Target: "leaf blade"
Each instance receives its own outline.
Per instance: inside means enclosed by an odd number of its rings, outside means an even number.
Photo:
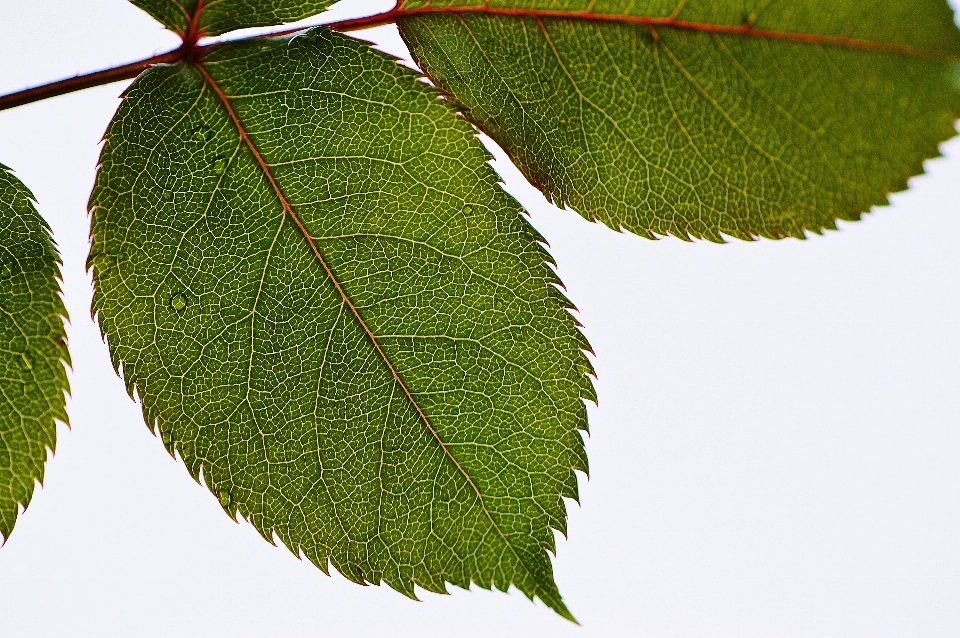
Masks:
[[[193,26],[203,36],[215,36],[243,28],[273,26],[298,21],[318,14],[333,4],[337,0],[291,0],[264,2],[253,0],[188,0],[181,2],[174,0],[129,0],[135,5],[149,14],[169,29],[182,35],[187,34]]]
[[[48,449],[55,450],[57,420],[67,423],[65,396],[69,388],[64,364],[69,364],[64,323],[66,312],[60,297],[60,259],[49,233],[49,228],[33,206],[33,194],[5,167],[0,163],[0,339],[5,345],[0,351],[0,543],[8,538],[15,525],[19,506],[26,508],[32,499],[35,483],[42,482]]]
[[[561,12],[585,8],[539,1],[519,16],[487,14],[455,1],[409,11],[428,11],[400,19],[401,32],[416,60],[433,80],[465,107],[465,115],[500,143],[532,182],[555,201],[610,226],[650,237],[795,237],[833,227],[836,219],[856,219],[871,206],[885,203],[887,193],[906,187],[906,178],[922,171],[921,160],[937,155],[937,144],[955,134],[953,122],[960,113],[960,38],[947,5],[937,0],[907,7],[931,18],[929,25],[903,9],[906,4],[846,5],[831,12],[817,12],[818,2],[775,5],[753,16],[750,4],[686,2],[678,13],[664,2],[624,13],[648,23],[617,24],[581,14],[563,20]],[[918,55],[842,46],[830,40],[843,37],[891,47],[917,47]],[[758,29],[828,38],[819,44],[757,36]],[[750,28],[751,33],[722,33],[702,27]],[[595,7],[590,14],[614,11],[617,2]],[[499,1],[489,11],[521,5]],[[444,15],[448,7],[461,13]]]
[[[185,66],[153,69],[134,84],[108,134],[92,205],[96,313],[129,389],[142,397],[145,417],[180,454],[194,477],[202,476],[232,514],[239,510],[269,539],[273,534],[326,570],[328,562],[353,581],[384,582],[411,596],[415,584],[437,592],[446,584],[516,587],[570,617],[555,587],[545,549],[553,549],[552,529],[565,530],[564,497],[576,497],[575,469],[587,470],[579,431],[587,426],[582,398],[593,398],[582,340],[539,240],[500,187],[469,127],[409,72],[353,41],[318,30],[296,39],[226,45],[208,53],[201,72]]]

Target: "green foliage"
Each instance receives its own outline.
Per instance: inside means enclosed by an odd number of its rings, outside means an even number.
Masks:
[[[303,19],[333,4],[327,0],[131,0],[184,38],[184,45],[134,81],[108,130],[91,201],[94,309],[117,369],[170,454],[180,454],[193,478],[204,481],[230,516],[243,515],[265,536],[358,583],[385,583],[407,595],[457,586],[515,587],[572,620],[552,578],[553,531],[566,532],[565,498],[577,499],[577,471],[586,472],[584,400],[595,400],[583,338],[539,237],[501,188],[474,133],[487,131],[550,198],[608,226],[654,238],[799,237],[852,220],[905,184],[953,133],[960,110],[960,35],[944,0],[883,1],[655,0],[422,0],[343,28],[394,20],[430,82],[356,41],[320,28],[292,37],[255,39],[198,47],[196,38]],[[4,169],[0,171],[1,331],[6,348],[0,351],[0,534],[9,535],[19,504],[26,506],[63,413],[66,359],[56,251],[26,189]]]
[[[202,36],[215,36],[242,28],[268,26],[293,22],[315,15],[333,4],[337,0],[285,0],[281,2],[256,0],[185,0],[181,2],[176,0],[129,0],[136,6],[144,10],[168,28],[180,34],[186,34],[193,23]]]
[[[63,321],[66,315],[59,293],[59,256],[49,234],[49,229],[34,208],[32,193],[4,167],[0,165],[0,488],[0,542],[8,537],[15,524],[19,506],[26,507],[30,502],[36,481],[42,481],[47,450],[55,448],[56,432],[55,420],[66,422],[65,397],[68,387],[64,362],[69,362]]]
[[[922,172],[922,160],[937,155],[937,144],[955,134],[954,121],[960,113],[960,35],[944,0],[823,2],[816,0],[772,3],[766,0],[616,1],[492,0],[489,9],[554,12],[543,16],[432,13],[400,19],[401,31],[423,71],[467,109],[467,117],[500,142],[529,179],[560,205],[568,205],[587,218],[645,236],[705,237],[803,237],[805,232],[835,227],[835,219],[853,220],[872,206],[885,203],[887,193],[905,188],[907,177]],[[646,24],[558,16],[589,9],[593,16],[645,17]],[[429,9],[477,6],[472,0],[430,0]],[[753,32],[710,32],[747,25]]]
[[[415,585],[442,592],[446,583],[517,588],[569,617],[554,584],[546,550],[554,547],[552,529],[565,531],[564,498],[578,495],[574,470],[587,471],[580,431],[587,427],[583,399],[593,399],[585,347],[538,236],[501,188],[471,127],[413,73],[354,40],[322,29],[295,37],[217,46],[205,55],[201,68],[185,65],[152,68],[133,84],[109,130],[91,203],[96,314],[130,392],[140,395],[148,424],[157,426],[168,451],[178,451],[195,479],[201,475],[231,516],[241,513],[269,540],[274,535],[326,571],[328,563],[355,582],[385,583],[412,597]]]

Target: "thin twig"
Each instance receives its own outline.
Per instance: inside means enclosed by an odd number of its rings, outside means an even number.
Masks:
[[[182,53],[179,48],[172,51],[128,64],[96,72],[81,75],[2,96],[0,96],[0,111],[76,91],[128,79],[134,78],[149,66],[166,63],[176,63],[181,59]]]
[[[0,96],[0,111],[85,89],[134,78],[151,66],[158,64],[174,64],[192,56],[201,54],[203,50],[213,45],[209,44],[204,46],[181,47],[155,56],[120,66],[89,73]],[[396,9],[380,14],[364,18],[344,20],[324,25],[336,30],[346,31],[385,24],[394,21]],[[284,36],[304,30],[310,27],[303,27],[255,36],[256,38]]]
[[[681,21],[674,17],[629,16],[610,14],[600,14],[589,11],[493,8],[486,3],[478,6],[458,7],[423,7],[405,10],[401,4],[386,12],[365,17],[342,20],[322,25],[337,31],[349,31],[385,25],[401,19],[434,14],[482,14],[502,17],[575,20],[641,25],[724,35],[733,35],[855,49],[945,61],[957,61],[957,56],[945,51],[911,46],[905,44],[864,40],[838,36],[758,29],[749,24],[728,25]],[[197,46],[195,41],[201,34],[194,29],[181,47],[172,51],[133,63],[56,82],[6,95],[0,97],[0,111],[74,91],[133,78],[151,65],[192,60],[213,44]],[[268,33],[254,38],[283,36],[302,31],[307,27]]]

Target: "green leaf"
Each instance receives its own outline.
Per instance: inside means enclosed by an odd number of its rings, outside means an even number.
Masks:
[[[937,144],[955,134],[954,121],[960,113],[960,36],[945,0],[860,0],[771,2],[767,0],[654,0],[638,3],[621,0],[493,0],[489,1],[435,0],[402,5],[400,29],[417,63],[464,107],[466,116],[500,143],[530,180],[557,204],[570,206],[585,217],[645,236],[776,238],[835,228],[835,219],[855,220],[873,205],[885,204],[887,193],[905,188],[907,177],[922,172],[922,160],[938,155]]]
[[[325,571],[329,563],[354,582],[382,582],[412,597],[415,585],[441,593],[446,584],[515,587],[568,617],[545,550],[554,550],[553,530],[566,531],[564,498],[577,498],[576,470],[587,471],[580,430],[586,430],[585,399],[594,399],[582,338],[539,237],[501,188],[471,127],[413,73],[357,41],[321,29],[290,39],[255,40],[215,46],[198,66],[154,67],[134,82],[108,131],[92,200],[94,310],[130,392],[140,397],[146,421],[214,493],[231,516],[241,513],[269,540],[274,536]]]
[[[278,25],[304,19],[317,14],[333,4],[338,0],[271,0],[267,2],[255,0],[129,0],[136,6],[147,12],[169,29],[183,35],[193,30],[201,36],[214,36],[242,28]]]
[[[49,228],[34,208],[32,193],[0,163],[0,489],[0,541],[5,541],[13,530],[20,506],[29,506],[36,482],[42,482],[47,451],[55,448],[57,419],[66,423],[65,400],[68,384],[64,363],[69,364],[64,323],[66,312],[60,297],[60,259],[49,233]]]

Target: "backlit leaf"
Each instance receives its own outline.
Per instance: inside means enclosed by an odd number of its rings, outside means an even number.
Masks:
[[[182,35],[187,33],[193,25],[201,36],[215,36],[241,28],[269,26],[293,22],[316,15],[337,1],[335,0],[184,0],[129,0],[136,6],[144,10],[168,28]]]
[[[652,0],[637,3],[618,0],[432,0],[402,4],[401,31],[420,67],[467,109],[466,116],[504,146],[527,177],[559,205],[568,205],[589,219],[646,236],[775,238],[835,227],[835,219],[855,220],[872,206],[885,203],[887,194],[905,188],[907,178],[922,171],[922,160],[937,155],[937,144],[955,134],[954,121],[960,113],[960,36],[945,0],[792,0]]]
[[[108,131],[91,205],[96,314],[129,390],[141,398],[147,423],[157,428],[168,451],[178,451],[194,478],[202,477],[229,514],[247,517],[268,540],[275,536],[326,571],[329,563],[354,582],[385,583],[412,597],[416,586],[443,592],[446,584],[515,587],[569,617],[554,583],[548,554],[567,519],[563,499],[577,496],[576,470],[587,471],[580,431],[586,429],[584,399],[594,399],[585,347],[539,237],[501,188],[471,127],[413,73],[360,43],[320,28],[298,37],[219,45],[207,51],[201,65],[154,67],[134,82]]]
[[[19,507],[28,507],[37,481],[42,481],[48,451],[55,448],[56,434],[55,420],[66,422],[65,397],[68,385],[64,363],[69,361],[63,321],[66,313],[60,297],[59,278],[59,255],[49,235],[49,228],[34,208],[32,193],[4,167],[0,164],[0,542],[8,538],[15,524]]]

